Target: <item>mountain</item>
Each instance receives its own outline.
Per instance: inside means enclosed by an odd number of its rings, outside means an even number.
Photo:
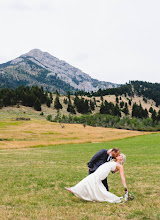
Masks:
[[[118,84],[103,81],[99,81],[90,77],[89,75],[76,68],[72,66],[66,62],[59,59],[46,52],[42,52],[42,51],[38,49],[34,49],[27,53],[17,58],[6,63],[0,64],[0,82],[1,80],[0,88],[7,87],[11,88],[15,88],[20,85],[29,86],[35,85],[42,86],[46,89],[53,91],[57,90],[62,93],[68,91],[73,91],[82,90],[87,92],[96,91],[101,88],[102,89],[111,88],[115,88],[119,86]]]

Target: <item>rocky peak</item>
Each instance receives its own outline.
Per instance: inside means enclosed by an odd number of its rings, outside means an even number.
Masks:
[[[44,52],[38,49],[34,49],[9,62],[9,64],[15,66],[12,68],[19,68],[25,72],[38,77],[40,74],[41,76],[41,81],[43,73],[45,73],[44,78],[44,82],[47,76],[48,79],[54,77],[55,79],[63,81],[64,83],[69,85],[75,89],[87,91],[97,91],[99,88],[104,89],[108,88],[117,87],[117,85],[113,83],[101,81],[96,80],[92,78],[87,74],[83,72],[79,69],[69,64],[68,63],[53,56],[47,52]]]
[[[46,59],[51,60],[55,60],[59,61],[59,59],[58,59],[47,52],[43,52],[39,49],[33,49],[27,53],[20,56],[21,57],[32,57],[40,61],[45,61]]]

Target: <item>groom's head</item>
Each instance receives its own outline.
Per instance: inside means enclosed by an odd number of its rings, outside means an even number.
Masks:
[[[120,152],[119,148],[113,148],[111,152],[112,156],[112,157],[116,158],[120,153]]]

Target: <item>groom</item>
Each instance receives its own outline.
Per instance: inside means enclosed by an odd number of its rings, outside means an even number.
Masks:
[[[120,153],[120,152],[119,148],[114,148],[109,150],[103,149],[101,150],[96,153],[88,163],[89,170],[89,174],[94,173],[98,167],[105,163],[106,162],[108,162],[114,158],[116,158]],[[108,192],[109,190],[107,180],[107,178],[102,181],[102,182],[106,188],[107,190]]]

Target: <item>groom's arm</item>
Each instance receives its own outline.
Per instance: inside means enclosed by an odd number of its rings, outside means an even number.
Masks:
[[[94,163],[98,160],[100,160],[98,159],[102,157],[105,152],[106,154],[106,158],[107,156],[107,150],[103,149],[99,151],[92,157],[92,158],[88,164],[88,167],[91,168],[92,168]]]

